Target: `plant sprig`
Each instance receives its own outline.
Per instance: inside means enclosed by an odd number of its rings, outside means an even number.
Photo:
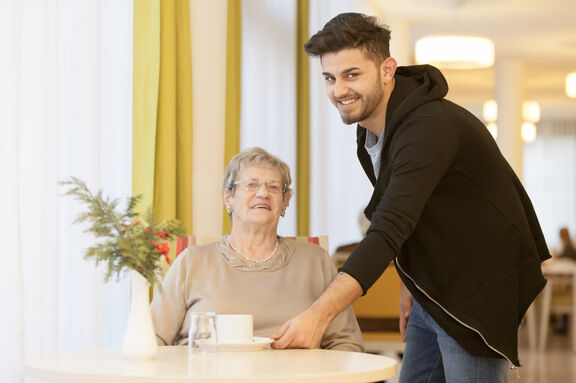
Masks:
[[[177,220],[173,219],[160,223],[152,209],[148,209],[143,221],[135,209],[141,200],[141,195],[128,198],[125,209],[121,211],[119,199],[110,199],[103,196],[100,190],[94,195],[82,180],[72,177],[60,183],[69,187],[65,194],[74,198],[84,204],[87,209],[78,216],[73,223],[88,224],[84,231],[92,234],[98,239],[96,245],[88,248],[85,254],[85,259],[94,259],[97,265],[101,262],[107,263],[107,271],[105,275],[105,281],[109,281],[112,276],[119,278],[121,273],[127,269],[136,270],[146,278],[150,284],[159,284],[162,273],[162,255],[170,264],[169,251],[169,241],[184,233]]]

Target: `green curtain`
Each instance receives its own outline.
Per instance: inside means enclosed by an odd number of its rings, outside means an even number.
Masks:
[[[241,0],[228,0],[227,23],[227,43],[226,66],[226,110],[225,133],[225,165],[227,165],[231,158],[238,153],[240,145],[241,92],[241,51],[242,29],[242,4]],[[223,213],[223,233],[228,233],[231,229],[231,224],[228,215],[224,208]]]
[[[297,207],[297,236],[305,236],[309,235],[310,229],[310,220],[309,216],[310,206],[310,115],[309,92],[309,59],[303,48],[304,43],[308,40],[309,30],[309,0],[298,0],[297,9],[297,125],[297,176],[296,185]]]
[[[160,0],[134,1],[133,40],[133,152],[132,191],[133,195],[143,195],[140,207],[141,212],[152,206],[154,183],[154,168],[156,125],[160,47]]]
[[[192,233],[192,99],[189,4],[187,0],[151,0],[134,2],[134,40],[133,173],[133,194],[143,194],[143,209],[152,206],[160,219],[178,218],[188,233]]]

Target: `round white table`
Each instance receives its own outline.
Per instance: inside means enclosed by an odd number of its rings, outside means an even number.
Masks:
[[[373,382],[393,377],[396,373],[397,364],[394,359],[383,356],[363,353],[328,350],[267,350],[252,352],[200,352],[189,356],[187,347],[173,347],[159,347],[159,351],[155,359],[148,361],[131,361],[124,358],[120,350],[112,349],[52,353],[26,358],[22,367],[26,376],[60,382],[80,382],[87,383],[96,382],[117,383],[160,382],[164,383],[177,382],[295,382],[332,383]]]

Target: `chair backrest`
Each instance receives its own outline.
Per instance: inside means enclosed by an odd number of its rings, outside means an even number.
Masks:
[[[293,239],[299,242],[305,242],[314,243],[320,246],[326,250],[327,251],[329,251],[328,242],[328,236],[296,236],[294,237],[287,237],[285,238]]]
[[[177,238],[176,254],[178,255],[188,247],[193,246],[205,244],[216,241],[221,237],[217,236],[203,236],[191,235],[182,236]]]

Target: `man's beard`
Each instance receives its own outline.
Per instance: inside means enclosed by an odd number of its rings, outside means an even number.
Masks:
[[[361,97],[357,102],[364,102],[363,109],[360,115],[356,117],[352,115],[345,115],[342,113],[340,113],[342,119],[345,124],[351,124],[363,121],[367,119],[371,115],[381,102],[384,96],[380,78],[379,72],[376,83],[369,93],[366,97]]]

